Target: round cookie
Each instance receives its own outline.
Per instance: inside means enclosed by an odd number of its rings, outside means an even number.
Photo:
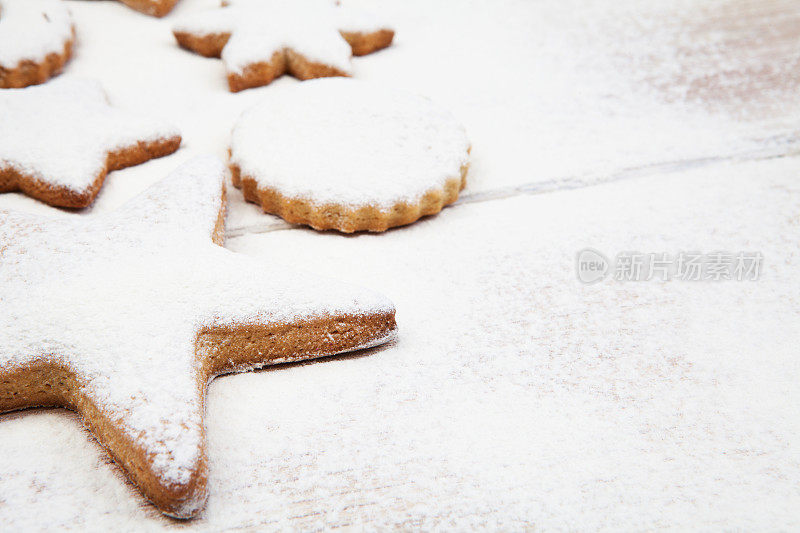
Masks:
[[[65,64],[71,56],[74,39],[74,28],[71,15],[65,3],[60,0],[0,0],[0,88],[19,88],[42,83],[60,72]]]
[[[343,7],[329,0],[223,0],[223,7],[194,13],[179,19],[173,28],[173,33],[181,46],[207,57],[221,57],[226,67],[229,89],[234,92],[271,83],[275,78],[287,73],[301,80],[331,76],[349,76],[351,72],[351,55],[365,55],[391,45],[395,32],[368,13]]]
[[[37,406],[61,406],[73,409],[137,487],[167,515],[188,519],[202,509],[207,495],[208,466],[204,420],[207,383],[218,374],[251,370],[267,365],[335,354],[378,345],[390,340],[396,331],[394,304],[372,291],[303,273],[271,262],[261,263],[221,247],[224,234],[224,181],[228,171],[218,158],[204,157],[194,159],[112,214],[50,218],[0,210],[0,413]]]
[[[272,93],[261,103],[243,113],[234,127],[230,150],[230,160],[234,185],[242,189],[246,199],[260,204],[265,211],[279,216],[292,223],[306,224],[318,230],[335,229],[347,233],[366,230],[375,232],[411,223],[423,216],[437,213],[446,205],[455,201],[464,186],[468,167],[470,145],[463,127],[451,114],[423,97],[348,79],[333,78],[313,81]]]

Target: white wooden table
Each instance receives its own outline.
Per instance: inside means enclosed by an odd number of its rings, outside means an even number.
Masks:
[[[388,0],[375,6],[395,22],[398,37],[391,49],[356,60],[356,77],[405,87],[446,105],[465,123],[473,143],[473,166],[461,201],[438,216],[385,234],[348,237],[290,226],[242,201],[239,191],[229,188],[228,248],[267,262],[275,260],[378,289],[397,305],[400,337],[393,345],[368,353],[217,379],[210,387],[207,413],[211,493],[206,512],[190,523],[167,519],[141,497],[72,414],[63,410],[33,410],[0,416],[0,529],[16,530],[73,527],[96,529],[465,529],[638,529],[691,527],[709,529],[795,529],[800,527],[800,249],[800,160],[797,156],[800,113],[800,3],[785,0],[673,1],[456,1]],[[225,90],[222,64],[177,49],[170,34],[170,19],[145,18],[113,2],[69,1],[78,28],[78,48],[64,76],[99,78],[117,106],[164,115],[182,127],[185,147],[172,156],[112,174],[92,210],[65,214],[16,194],[0,195],[0,206],[65,216],[87,216],[115,208],[198,152],[225,156],[229,131],[238,114],[269,92],[270,86],[231,95]],[[589,246],[612,259],[619,253],[741,252],[762,254],[760,277],[749,281],[615,281],[581,284],[576,275],[576,253]],[[211,2],[182,0],[174,14],[190,12]]]

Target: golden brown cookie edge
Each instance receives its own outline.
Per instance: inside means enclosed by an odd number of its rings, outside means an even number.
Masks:
[[[175,6],[178,0],[119,0],[125,5],[135,10],[145,14],[157,17],[162,17],[168,14]]]
[[[224,47],[230,38],[231,33],[214,33],[203,35],[197,35],[193,33],[173,30],[173,34],[180,46],[186,49],[205,57],[219,58]]]
[[[354,32],[340,31],[340,35],[350,44],[353,56],[360,56],[367,55],[382,49],[386,48],[391,45],[395,34],[393,30],[385,28],[372,32]]]
[[[177,151],[182,141],[181,136],[174,136],[153,141],[142,141],[134,145],[111,152],[107,155],[105,167],[99,172],[89,187],[80,191],[47,183],[22,172],[10,165],[0,167],[0,193],[13,192],[21,192],[31,197],[55,207],[78,209],[88,207],[95,199],[106,177],[109,172],[137,165],[152,159],[163,157]]]
[[[289,363],[328,356],[359,349],[388,338],[397,330],[394,310],[370,315],[341,315],[270,325],[260,324],[203,328],[197,335],[196,351],[202,360],[201,373],[196,376],[202,421],[201,446],[197,454],[198,462],[186,484],[167,483],[160,479],[145,449],[129,436],[120,424],[114,422],[106,412],[83,393],[80,381],[73,371],[62,365],[43,361],[38,364],[17,367],[9,372],[0,372],[0,413],[35,407],[63,407],[78,413],[86,427],[119,466],[126,477],[151,502],[162,512],[175,518],[186,519],[194,517],[203,509],[207,496],[208,467],[205,432],[205,402],[207,385],[217,375],[276,364]]]
[[[64,41],[62,52],[53,52],[47,55],[43,61],[37,61],[26,59],[21,61],[11,68],[0,66],[0,89],[7,89],[22,88],[43,83],[61,73],[65,65],[72,56],[75,38],[75,29],[73,24],[71,37]]]
[[[79,378],[66,366],[43,359],[38,363],[0,371],[0,413],[35,407],[63,407],[77,412],[87,428],[120,467],[123,474],[151,502],[162,512],[175,518],[188,519],[195,517],[204,507],[207,496],[208,467],[205,431],[205,403],[208,384],[218,375],[276,364],[288,363],[328,356],[372,346],[390,338],[397,328],[394,310],[365,315],[346,314],[274,324],[244,324],[237,326],[207,326],[198,332],[195,343],[195,352],[202,361],[201,369],[196,378],[202,423],[198,462],[186,484],[164,483],[155,471],[146,451],[86,395],[82,394]],[[219,213],[211,235],[212,241],[219,245],[223,244],[226,207],[226,191],[223,183]]]
[[[398,202],[388,209],[383,210],[371,205],[354,208],[336,204],[317,205],[307,199],[286,197],[275,189],[267,187],[259,188],[255,177],[242,174],[239,166],[231,161],[230,166],[234,186],[241,189],[246,200],[260,205],[265,212],[277,215],[290,223],[307,225],[317,230],[335,230],[345,233],[352,233],[361,231],[382,232],[390,228],[411,224],[422,217],[439,213],[445,206],[453,203],[458,199],[459,193],[465,186],[469,163],[465,163],[460,170],[460,176],[448,178],[443,186],[430,189],[423,194],[421,200],[415,204],[404,202]]]
[[[349,74],[331,65],[313,61],[290,48],[285,48],[274,52],[269,61],[261,61],[248,64],[240,71],[228,71],[226,75],[230,91],[235,92],[268,85],[278,77],[287,73],[301,80],[338,76],[347,77]],[[231,35],[230,33],[213,33],[203,34],[174,30],[173,35],[180,46],[205,57],[219,58]],[[353,56],[363,56],[390,46],[394,37],[394,31],[390,29],[381,29],[374,32],[338,32],[349,43]]]

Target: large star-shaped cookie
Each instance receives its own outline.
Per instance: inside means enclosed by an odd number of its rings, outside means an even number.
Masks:
[[[236,91],[268,84],[278,76],[288,73],[302,80],[330,76],[348,76],[351,72],[351,55],[364,55],[389,46],[395,33],[368,14],[342,7],[325,0],[223,0],[223,7],[193,14],[182,19],[174,26],[173,32],[180,45],[207,57],[221,57],[225,63],[230,91]]]
[[[0,91],[0,192],[19,191],[54,206],[75,208],[86,207],[94,200],[108,172],[145,162],[150,159],[167,155],[179,149],[181,138],[176,129],[160,120],[127,112],[111,107],[101,86],[92,81],[59,79],[45,85]]]
[[[394,306],[380,294],[255,261],[217,246],[223,235],[223,202],[221,191],[226,169],[217,158],[199,158],[186,164],[138,198],[112,214],[50,219],[0,210],[0,413],[34,406],[64,406],[78,411],[88,427],[146,496],[164,512],[175,517],[190,517],[203,507],[206,496],[207,467],[203,416],[207,382],[218,374],[248,370],[265,365],[334,354],[382,344],[395,334]]]

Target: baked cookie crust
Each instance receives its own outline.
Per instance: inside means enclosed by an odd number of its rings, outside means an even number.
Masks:
[[[52,219],[0,210],[0,298],[4,304],[0,327],[0,413],[44,405],[72,408],[140,491],[164,513],[181,519],[195,516],[206,502],[208,467],[204,418],[207,385],[218,374],[246,371],[269,365],[327,356],[380,345],[395,337],[395,306],[380,294],[269,263],[262,263],[224,249],[224,194],[225,166],[215,157],[196,158],[112,214]]]
[[[59,74],[72,56],[75,40],[75,29],[68,8],[59,1],[23,0],[0,0],[0,70],[0,89],[21,88],[42,83]]]
[[[0,130],[0,193],[18,191],[56,207],[85,208],[94,201],[108,173],[173,153],[180,147],[181,137],[177,129],[159,120],[119,110],[109,105],[102,87],[95,82],[59,79],[44,85],[0,92],[0,113],[6,127]]]
[[[162,17],[168,14],[174,7],[177,4],[178,0],[120,0],[122,3],[135,10],[156,17]]]
[[[390,46],[394,37],[394,31],[364,13],[352,11],[329,2],[310,0],[299,0],[293,3],[271,1],[257,2],[242,0],[230,0],[219,9],[196,13],[179,20],[172,31],[180,46],[206,57],[222,58],[225,62],[229,89],[233,92],[269,84],[277,77],[288,74],[300,80],[336,76],[347,76],[351,75],[350,56],[362,56]]]
[[[264,211],[281,217],[290,223],[305,224],[317,230],[333,229],[346,233],[361,231],[381,232],[393,227],[410,224],[422,217],[440,212],[443,207],[456,201],[466,182],[471,146],[462,125],[449,113],[426,98],[381,86],[344,78],[330,78],[307,82],[298,87],[274,90],[260,103],[242,113],[233,130],[229,155],[233,184],[242,190],[245,199],[260,205]]]
[[[235,164],[230,164],[233,185],[241,189],[245,200],[260,205],[264,212],[279,216],[290,223],[307,225],[317,230],[335,230],[345,233],[352,233],[361,231],[382,232],[392,228],[410,224],[425,216],[438,214],[445,206],[453,203],[458,199],[459,193],[466,186],[469,164],[462,165],[459,177],[447,179],[444,185],[427,191],[417,203],[398,202],[387,209],[371,206],[355,208],[334,204],[318,205],[308,199],[287,197],[271,187],[259,187],[257,179],[251,176],[242,176],[240,167]]]

